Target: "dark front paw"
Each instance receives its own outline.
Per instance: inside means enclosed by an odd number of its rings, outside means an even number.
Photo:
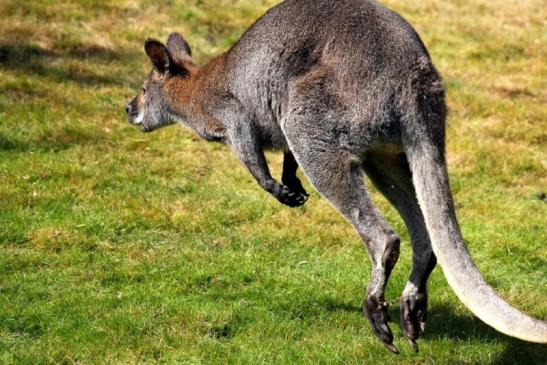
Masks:
[[[309,197],[309,195],[306,191],[302,185],[300,180],[295,176],[284,177],[282,179],[282,183],[294,192],[298,193],[307,197]]]
[[[273,195],[282,203],[290,207],[297,207],[303,205],[307,200],[309,195],[304,191],[304,193],[292,190],[288,187],[283,185],[279,185]]]

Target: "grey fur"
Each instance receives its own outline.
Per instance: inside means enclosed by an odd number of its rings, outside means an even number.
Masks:
[[[252,174],[260,186],[284,204],[295,206],[303,204],[308,196],[296,175],[297,165],[301,166],[309,181],[356,229],[363,241],[372,261],[372,276],[363,307],[375,333],[391,351],[397,352],[389,325],[384,289],[399,253],[399,239],[375,207],[363,185],[363,169],[401,214],[410,232],[414,254],[412,274],[401,299],[401,321],[405,335],[414,347],[425,322],[427,307],[426,281],[438,258],[450,284],[463,302],[483,320],[504,333],[535,342],[547,342],[547,326],[545,322],[528,317],[509,306],[489,287],[471,261],[461,237],[454,210],[447,176],[444,152],[446,110],[442,83],[420,38],[408,23],[395,13],[370,0],[288,0],[273,8],[249,28],[233,48],[200,70],[192,63],[190,49],[180,34],[172,34],[166,47],[153,40],[147,41],[146,50],[155,67],[146,83],[150,92],[137,96],[129,106],[130,122],[140,121],[144,131],[153,130],[176,120],[195,130],[201,137],[226,143]],[[271,177],[263,152],[266,147],[285,150],[285,164],[281,184]]]

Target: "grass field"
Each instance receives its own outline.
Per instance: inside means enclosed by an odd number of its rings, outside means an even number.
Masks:
[[[371,265],[355,232],[316,192],[302,209],[286,208],[262,191],[226,147],[201,141],[191,133],[175,126],[145,136],[127,124],[122,108],[137,91],[150,67],[141,47],[146,36],[164,38],[175,29],[186,35],[200,64],[229,48],[246,28],[276,0],[195,0],[31,1],[1,0],[0,23],[0,364],[82,363],[297,364],[544,364],[547,360],[547,346],[529,344],[503,336],[480,322],[457,300],[437,267],[430,281],[430,318],[416,355],[404,341],[398,322],[397,300],[410,272],[410,246],[402,221],[377,193],[374,197],[403,240],[402,253],[387,290],[400,356],[389,354],[374,337],[360,308]],[[509,302],[536,317],[547,318],[547,205],[541,193],[547,190],[547,8],[542,0],[482,0],[420,1],[384,0],[387,5],[404,15],[418,29],[446,83],[450,113],[447,157],[461,226],[472,256],[485,277]],[[282,156],[274,153],[268,155],[273,172],[279,176]]]

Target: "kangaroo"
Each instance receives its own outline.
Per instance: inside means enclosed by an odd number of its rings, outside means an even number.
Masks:
[[[179,33],[170,33],[166,45],[149,38],[144,47],[153,67],[140,92],[126,107],[129,122],[148,132],[173,123],[180,123],[192,129],[205,139],[225,143],[246,167],[260,186],[283,204],[294,207],[304,204],[309,196],[296,175],[299,165],[313,187],[339,211],[355,229],[363,241],[372,263],[372,273],[362,308],[375,334],[390,351],[399,353],[393,341],[384,291],[391,272],[398,259],[400,240],[374,205],[364,185],[364,172],[400,213],[410,234],[413,253],[413,268],[400,300],[400,320],[405,336],[416,351],[418,338],[424,329],[427,313],[427,279],[438,261],[448,282],[459,298],[475,315],[500,332],[531,342],[547,343],[547,321],[532,318],[510,306],[488,285],[472,261],[460,233],[450,188],[445,157],[445,124],[447,111],[442,81],[417,33],[402,17],[372,0],[287,0],[271,9],[248,29],[231,49],[200,68],[193,62],[190,47]],[[281,183],[272,178],[263,152],[267,148],[285,151]]]

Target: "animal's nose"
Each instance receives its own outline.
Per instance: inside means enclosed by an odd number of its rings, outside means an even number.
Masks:
[[[125,108],[126,113],[129,114],[130,114],[131,110],[131,106],[129,103]]]

